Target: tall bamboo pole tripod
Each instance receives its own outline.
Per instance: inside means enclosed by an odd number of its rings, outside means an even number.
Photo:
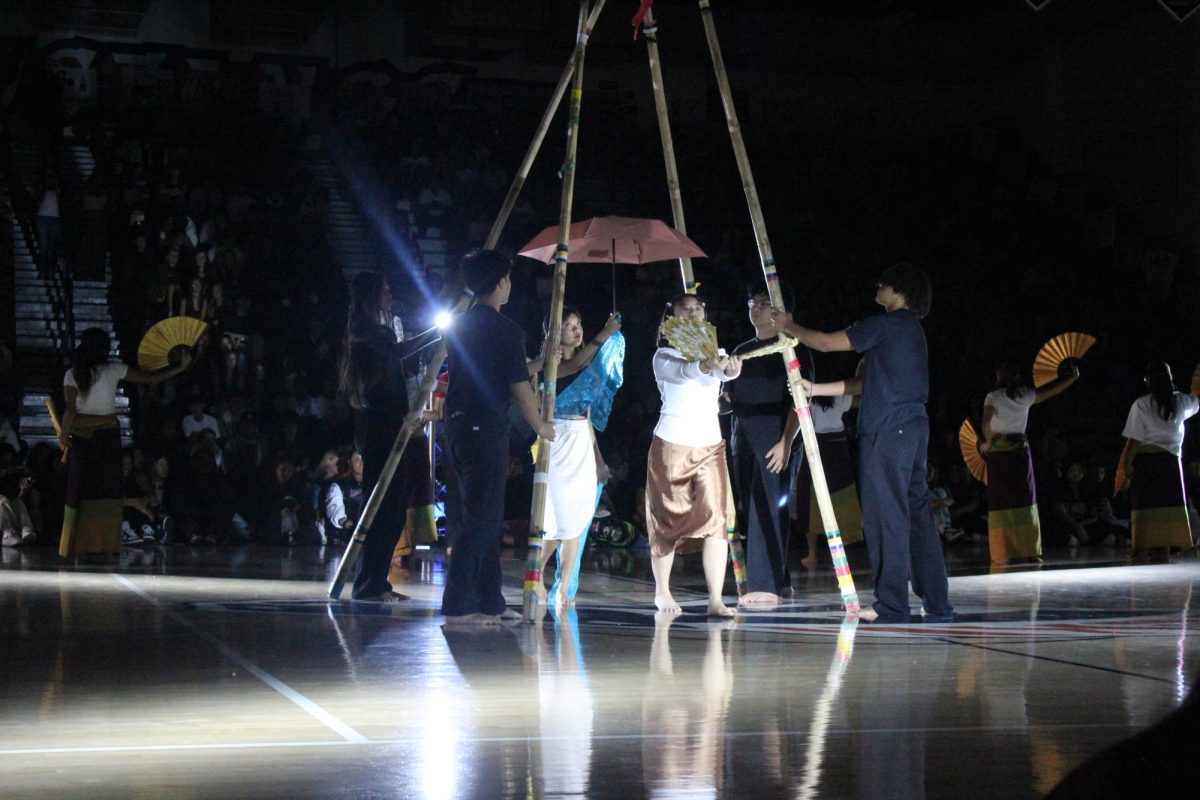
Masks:
[[[791,393],[812,475],[813,484],[832,557],[842,601],[847,614],[857,614],[860,606],[838,527],[823,468],[809,403],[801,385],[800,365],[793,348],[787,347],[783,353]],[[728,128],[749,209],[771,302],[777,308],[784,308],[778,276],[752,172],[734,105],[710,7],[710,0],[698,0]]]
[[[547,358],[543,369],[544,383],[541,411],[542,420],[552,422],[556,395],[558,360],[552,356],[560,347],[562,314],[568,258],[571,218],[583,84],[583,75],[587,41],[584,25],[588,11],[588,0],[581,0],[579,33],[574,54],[575,64],[568,120],[566,156],[562,168],[562,188],[559,222],[559,231],[552,287],[549,338],[546,347]],[[540,594],[537,590],[542,583],[541,560],[544,538],[544,527],[549,475],[550,443],[540,439],[533,481],[533,497],[527,558],[524,580],[523,617],[526,622],[534,621]]]
[[[667,182],[674,226],[677,230],[686,235],[687,231],[682,202],[681,186],[676,161],[665,90],[657,41],[658,27],[651,6],[643,18],[641,32],[646,42],[656,114],[665,164]],[[746,574],[744,550],[735,524],[730,524],[726,532],[738,596],[744,594]],[[683,257],[679,260],[684,293],[694,293],[697,288],[690,257]],[[731,483],[727,481],[726,495],[732,521],[734,502]]]
[[[429,369],[409,403],[410,409],[361,516],[328,590],[329,598],[339,599],[351,572],[359,559],[363,545],[409,442],[423,423],[421,412],[446,358],[445,340],[439,341],[429,363]],[[563,97],[576,69],[576,59],[574,55],[566,64],[533,138],[484,244],[485,249],[492,249],[497,245]],[[588,39],[606,0],[598,0],[591,12],[577,27],[577,38]],[[468,309],[473,298],[464,292],[451,312],[456,317]]]

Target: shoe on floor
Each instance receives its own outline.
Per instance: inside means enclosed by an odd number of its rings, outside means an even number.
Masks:
[[[5,530],[0,538],[0,543],[4,546],[16,546],[20,544],[21,540],[16,530],[11,528]]]
[[[36,543],[37,539],[37,535],[32,528],[23,528],[20,534],[20,543],[23,545],[30,545]]]

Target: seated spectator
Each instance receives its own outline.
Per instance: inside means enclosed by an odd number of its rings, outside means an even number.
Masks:
[[[171,486],[171,493],[179,496],[179,517],[178,526],[182,537],[192,545],[208,544],[212,545],[227,540],[230,534],[234,508],[234,496],[232,488],[225,476],[218,471],[212,450],[205,448],[196,450],[188,465],[189,469]]]
[[[1064,478],[1052,493],[1050,523],[1051,536],[1057,543],[1078,544],[1100,543],[1114,533],[1112,524],[1102,519],[1102,498],[1099,487],[1089,487],[1084,480],[1086,474],[1084,464],[1078,459],[1069,460]]]
[[[942,478],[942,474],[937,462],[931,459],[927,463],[927,471],[926,480],[930,490],[930,506],[936,529],[943,542],[947,544],[955,541],[964,535],[964,530],[953,525],[952,511],[955,501],[950,489],[945,486]]]
[[[308,514],[303,499],[310,494],[305,480],[296,474],[294,457],[285,453],[275,456],[270,475],[258,488],[252,501],[247,504],[247,518],[256,528],[259,540],[268,545],[289,545],[315,542],[317,538],[314,518]]]
[[[184,437],[188,444],[193,445],[199,444],[203,438],[202,434],[206,430],[211,431],[215,438],[220,439],[220,429],[216,419],[205,412],[206,404],[205,399],[197,397],[193,399],[189,405],[190,413],[184,417],[181,424]]]
[[[6,467],[0,477],[0,542],[4,546],[31,545],[37,541],[37,529],[26,502],[34,488],[33,476],[22,467]]]
[[[122,545],[157,544],[170,544],[170,530],[164,525],[168,518],[160,514],[154,485],[146,474],[136,466],[133,451],[127,450],[122,457],[122,470],[124,505],[123,510]]]
[[[332,539],[342,542],[347,541],[357,522],[366,500],[363,493],[363,461],[360,453],[352,451],[339,456],[337,475],[329,483],[323,496],[326,529]]]

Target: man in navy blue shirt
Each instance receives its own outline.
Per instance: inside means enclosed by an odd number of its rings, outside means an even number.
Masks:
[[[930,508],[925,472],[930,427],[925,407],[928,397],[928,353],[921,320],[930,310],[932,291],[927,275],[916,267],[901,263],[888,268],[880,277],[874,299],[887,313],[866,318],[839,332],[823,333],[798,326],[784,313],[777,312],[777,323],[807,346],[823,352],[852,350],[865,354],[865,368],[861,378],[804,386],[814,395],[862,394],[858,423],[860,474],[864,530],[875,579],[876,604],[861,613],[863,619],[889,623],[909,621],[908,584],[910,577],[914,591],[922,600],[925,619],[945,622],[953,619],[944,560]]]
[[[456,321],[446,337],[449,369],[445,432],[451,477],[449,482],[448,523],[453,530],[452,553],[446,573],[442,609],[447,625],[495,625],[503,618],[521,618],[507,608],[501,592],[500,541],[509,453],[508,409],[511,401],[538,435],[551,442],[554,438],[554,425],[541,419],[537,398],[530,385],[521,327],[498,312],[511,295],[511,259],[497,251],[483,250],[466,255],[460,266],[465,287],[475,295],[475,304]]]

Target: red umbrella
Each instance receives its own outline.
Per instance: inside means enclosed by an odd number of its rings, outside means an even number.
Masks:
[[[613,267],[614,311],[615,307],[615,263],[641,264],[687,257],[706,257],[705,253],[689,238],[660,220],[610,216],[587,219],[570,225],[569,262],[582,263],[610,263]],[[545,229],[519,251],[520,255],[551,263],[557,249],[559,229],[556,225]]]

